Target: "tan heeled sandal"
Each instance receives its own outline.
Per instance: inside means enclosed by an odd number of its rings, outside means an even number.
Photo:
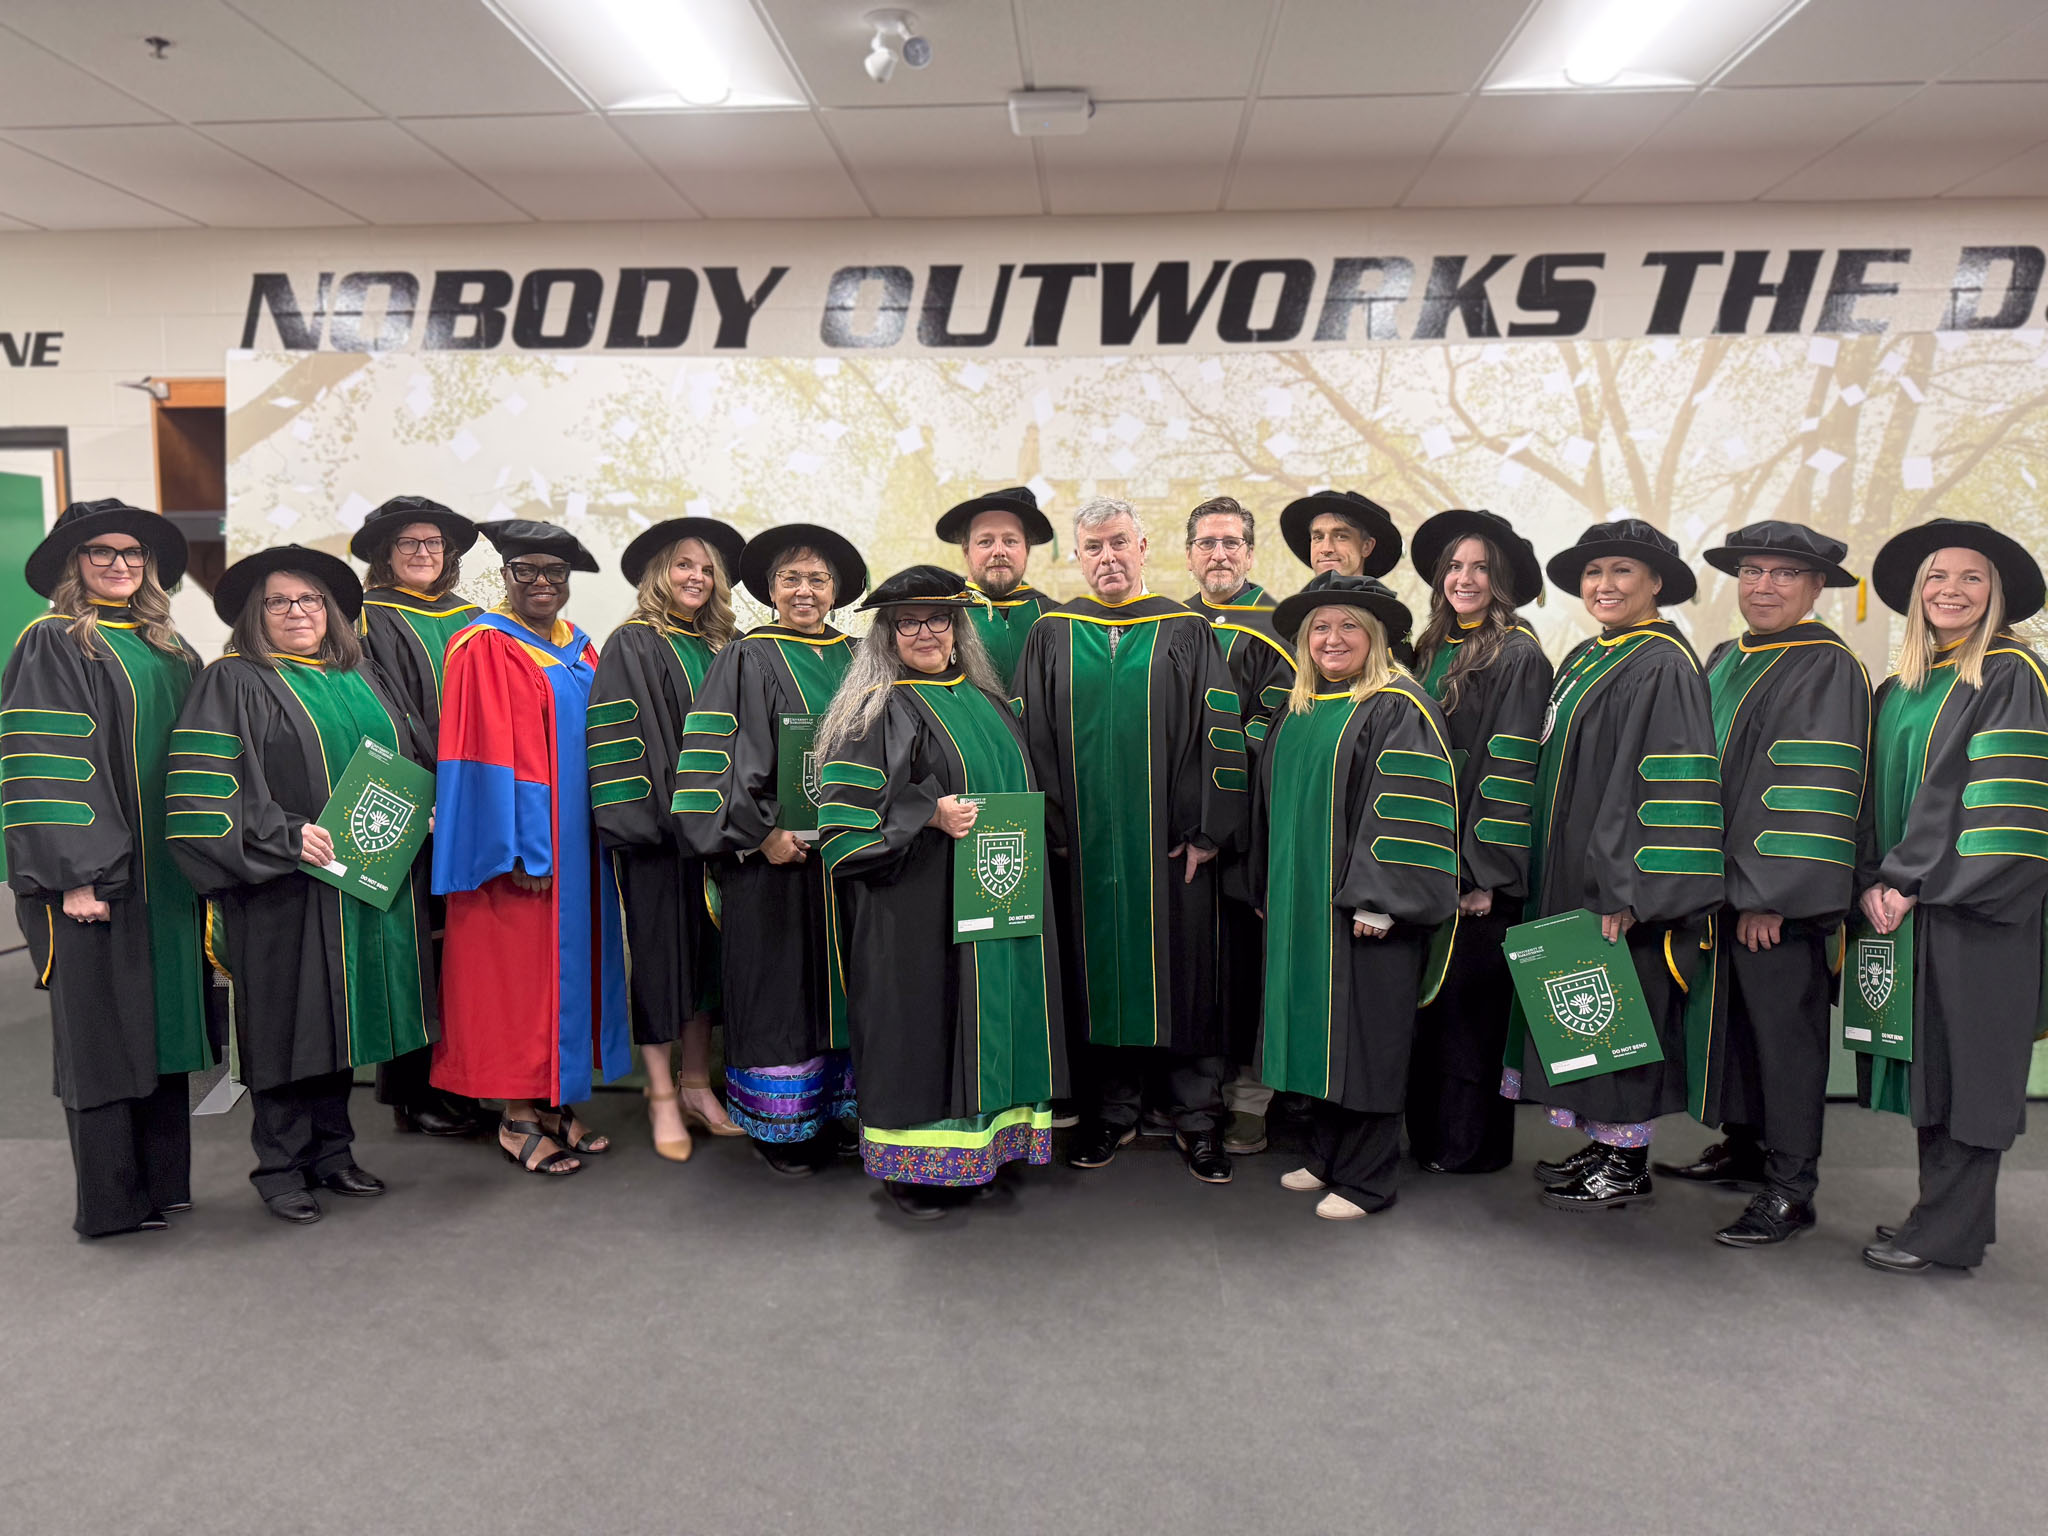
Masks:
[[[686,1100],[681,1100],[680,1111],[686,1125],[699,1127],[714,1137],[741,1137],[747,1133],[721,1114],[716,1121],[695,1108]],[[687,1080],[679,1072],[676,1077],[677,1096],[687,1092],[700,1091],[711,1095],[712,1089],[708,1079],[693,1081]]]
[[[662,1140],[657,1136],[653,1143],[657,1155],[666,1160],[679,1163],[689,1161],[693,1152],[693,1143],[690,1136],[686,1117],[682,1140]],[[654,1093],[650,1087],[644,1090],[651,1125],[654,1118],[654,1105],[679,1102],[676,1092],[665,1095]]]

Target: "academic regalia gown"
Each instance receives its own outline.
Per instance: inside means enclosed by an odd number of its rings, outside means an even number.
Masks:
[[[130,1229],[161,1206],[189,1199],[186,1073],[212,1065],[206,1026],[202,904],[169,854],[164,837],[163,784],[172,727],[200,663],[188,647],[173,655],[149,646],[129,609],[100,604],[95,658],[87,658],[66,631],[72,616],[54,613],[34,620],[17,641],[0,688],[1,778],[8,876],[38,979],[51,1001],[55,1090],[67,1112],[79,1177],[77,1230],[88,1235]],[[79,923],[63,914],[64,892],[89,885],[110,909],[105,922]]]
[[[1017,665],[1030,630],[1039,616],[1056,604],[1051,597],[1025,583],[1021,583],[1002,598],[984,597],[982,604],[968,610],[969,616],[999,678],[1014,690]],[[969,582],[970,590],[980,591]]]
[[[1718,646],[1708,661],[1707,677],[1720,762],[1725,901],[1713,924],[1714,946],[1687,999],[1689,1111],[1705,1124],[1754,1127],[1771,1153],[1804,1165],[1819,1156],[1830,1045],[1831,958],[1843,920],[1854,904],[1855,829],[1863,798],[1871,713],[1868,677],[1855,655],[1826,624],[1808,621],[1767,637],[1744,636]],[[1778,945],[1753,953],[1735,942],[1739,913],[1777,912],[1784,920]]]
[[[690,621],[679,618],[662,628],[636,618],[620,626],[607,641],[596,670],[586,730],[592,811],[622,899],[629,1003],[633,1041],[641,1045],[671,1043],[679,1038],[684,1021],[706,1008],[717,991],[717,933],[709,914],[703,863],[680,842],[671,808],[685,720],[715,655]]]
[[[1168,852],[1189,843],[1226,850],[1241,837],[1249,799],[1241,715],[1229,668],[1205,621],[1169,598],[1145,594],[1114,605],[1087,596],[1045,614],[1034,627],[1018,669],[1024,727],[1035,779],[1046,794],[1053,904],[1060,919],[1068,1024],[1078,1037],[1098,1046],[1157,1046],[1185,1056],[1221,1056],[1229,1045],[1221,1000],[1215,860],[1201,866],[1190,884]]]
[[[568,1104],[589,1098],[594,1085],[631,1069],[623,945],[616,892],[609,865],[599,857],[587,776],[586,714],[598,654],[583,631],[561,619],[546,637],[498,609],[456,634],[446,656],[432,888],[447,897],[443,997],[446,1031],[434,1057],[433,1084],[471,1097]],[[544,892],[521,891],[509,877],[515,862],[528,874],[552,877]]]
[[[1517,626],[1484,668],[1461,675],[1455,701],[1445,709],[1450,749],[1463,755],[1458,775],[1460,891],[1487,890],[1494,894],[1488,915],[1459,915],[1436,999],[1419,1016],[1407,1129],[1416,1158],[1459,1172],[1492,1172],[1513,1160],[1513,1106],[1497,1093],[1515,991],[1501,946],[1507,929],[1520,921],[1528,893],[1529,821],[1539,740],[1553,672],[1533,632]],[[1431,696],[1444,706],[1448,673],[1466,639],[1455,629],[1432,653],[1421,681]]]
[[[821,765],[820,855],[837,881],[846,920],[848,1015],[861,1110],[864,1162],[873,1177],[912,1184],[986,1184],[1007,1161],[1050,1162],[1052,1099],[1068,1093],[1056,941],[1049,924],[1044,936],[953,943],[953,839],[928,823],[942,796],[1035,790],[1018,723],[1004,703],[983,693],[956,670],[941,677],[909,676],[895,684],[880,720]]]
[[[782,1143],[806,1141],[828,1120],[854,1112],[843,977],[832,882],[815,850],[800,864],[776,865],[756,851],[777,824],[778,717],[785,714],[823,715],[847,667],[852,647],[847,637],[829,626],[816,635],[770,623],[728,644],[711,666],[685,723],[672,806],[681,840],[706,863],[719,895],[728,1115],[755,1140]]]
[[[1516,1006],[1507,1055],[1518,1097],[1550,1105],[1554,1120],[1630,1128],[1631,1144],[1641,1144],[1640,1126],[1685,1104],[1684,1006],[1686,990],[1699,970],[1706,919],[1722,902],[1721,814],[1714,732],[1708,695],[1695,655],[1675,626],[1661,619],[1591,638],[1572,651],[1556,671],[1535,778],[1529,897],[1524,920],[1581,909],[1602,915],[1627,909],[1638,919],[1625,938],[1665,1060],[1560,1085],[1549,1085]]]

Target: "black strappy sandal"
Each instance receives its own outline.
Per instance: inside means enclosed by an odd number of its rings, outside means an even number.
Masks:
[[[517,1154],[500,1142],[500,1150],[508,1159],[529,1173],[545,1176],[567,1176],[580,1171],[581,1164],[568,1152],[559,1149],[536,1162],[528,1161],[541,1144],[556,1140],[538,1121],[513,1121],[500,1118],[499,1130],[523,1137],[522,1144]]]
[[[593,1130],[578,1120],[573,1111],[565,1106],[551,1107],[548,1112],[556,1118],[556,1128],[547,1134],[565,1149],[582,1156],[601,1156],[612,1148],[608,1135]],[[569,1134],[577,1125],[584,1125],[584,1135],[574,1138]]]

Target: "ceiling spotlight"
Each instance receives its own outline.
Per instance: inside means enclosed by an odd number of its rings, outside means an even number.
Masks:
[[[922,69],[931,62],[933,52],[930,40],[916,33],[916,17],[906,10],[891,8],[869,11],[862,20],[874,29],[873,41],[864,61],[864,67],[869,77],[878,84],[887,84],[892,77],[899,61],[913,68]]]

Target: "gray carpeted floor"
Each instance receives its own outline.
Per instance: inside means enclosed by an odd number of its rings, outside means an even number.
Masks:
[[[0,961],[0,1137],[11,1173],[0,1187],[0,1367],[11,1428],[0,1464],[0,1530],[9,1533],[699,1533],[1374,1532],[2034,1532],[2048,1526],[2040,1443],[2048,1412],[2048,1147],[2021,1142],[2001,1186],[2003,1240],[1974,1277],[1886,1278],[1856,1261],[1872,1223],[1902,1216],[1912,1192],[1910,1127],[1844,1106],[1831,1111],[1818,1232],[1776,1252],[1730,1253],[1707,1240],[1740,1199],[1666,1187],[1653,1211],[1572,1217],[1539,1208],[1526,1164],[1570,1141],[1527,1116],[1517,1168],[1483,1180],[1410,1179],[1397,1209],[1363,1224],[1324,1224],[1276,1184],[1285,1155],[1243,1159],[1232,1187],[1201,1187],[1152,1142],[1097,1173],[1033,1169],[1015,1201],[912,1228],[853,1170],[789,1185],[727,1141],[674,1168],[647,1150],[632,1098],[603,1094],[589,1115],[622,1145],[565,1182],[520,1176],[488,1146],[399,1137],[365,1092],[356,1096],[360,1160],[393,1186],[380,1201],[330,1200],[327,1221],[299,1230],[270,1219],[248,1187],[247,1109],[196,1123],[195,1209],[166,1232],[82,1244],[70,1234],[71,1176],[60,1108],[47,1095],[47,1020],[19,955]],[[1707,1133],[1674,1119],[1662,1149],[1697,1148]]]

